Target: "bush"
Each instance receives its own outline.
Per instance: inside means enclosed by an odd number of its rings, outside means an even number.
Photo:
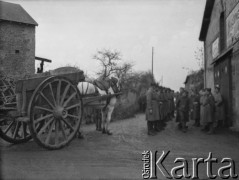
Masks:
[[[124,106],[120,104],[117,106],[116,106],[112,114],[112,121],[124,119],[130,118],[134,117],[137,110],[137,106],[135,105],[128,106]]]

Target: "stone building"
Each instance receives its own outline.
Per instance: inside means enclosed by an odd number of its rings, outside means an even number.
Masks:
[[[239,129],[239,83],[239,0],[207,0],[203,17],[199,40],[204,42],[205,66],[204,82],[206,87],[212,88],[213,91],[216,84],[220,86],[222,95],[224,99],[226,112],[226,117],[225,124],[232,127]]]
[[[30,74],[35,74],[35,26],[38,25],[36,21],[18,4],[11,3],[0,1],[0,70],[7,74],[7,75],[11,76],[15,78],[20,78]]]

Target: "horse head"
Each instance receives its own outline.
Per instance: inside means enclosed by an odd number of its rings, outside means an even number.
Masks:
[[[120,79],[119,79],[115,77],[111,77],[110,80],[110,85],[112,88],[115,94],[116,93],[117,93],[121,91],[121,83]]]

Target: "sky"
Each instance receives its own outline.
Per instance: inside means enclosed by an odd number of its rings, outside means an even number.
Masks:
[[[93,77],[99,69],[99,63],[93,59],[93,55],[99,50],[106,49],[117,50],[121,52],[123,62],[131,62],[134,64],[133,71],[146,71],[151,70],[152,48],[154,46],[154,74],[156,81],[161,81],[162,85],[177,90],[182,87],[189,70],[195,70],[200,69],[195,58],[195,51],[203,45],[198,39],[202,21],[205,4],[205,0],[37,0],[3,0],[9,2],[18,3],[28,12],[39,25],[36,28],[36,56],[50,59],[54,62],[45,65],[45,70],[49,70],[68,65],[76,66],[83,70],[89,76]]]

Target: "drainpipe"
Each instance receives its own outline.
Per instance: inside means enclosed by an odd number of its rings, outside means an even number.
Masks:
[[[206,45],[205,40],[203,45],[204,47],[204,88],[206,88],[206,81],[207,83],[206,78],[206,73],[207,69],[205,68],[207,68],[206,61]]]

